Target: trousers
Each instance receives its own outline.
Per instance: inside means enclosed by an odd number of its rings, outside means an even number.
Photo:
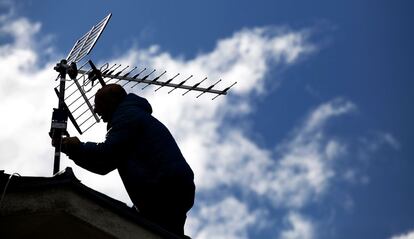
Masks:
[[[191,209],[194,203],[195,193],[195,187],[194,183],[178,187],[174,186],[176,185],[167,184],[151,189],[149,189],[141,199],[138,205],[135,205],[138,209],[142,216],[146,218],[178,236],[184,236],[184,227],[187,216],[187,212]]]

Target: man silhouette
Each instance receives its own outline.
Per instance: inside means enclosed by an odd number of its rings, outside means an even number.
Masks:
[[[107,131],[106,140],[102,143],[82,142],[76,137],[62,138],[62,151],[78,165],[92,172],[103,175],[117,169],[128,193],[135,206],[143,216],[178,235],[184,236],[184,226],[187,212],[192,207],[194,202],[195,186],[193,181],[194,177],[192,170],[185,160],[176,142],[166,127],[151,115],[152,109],[147,100],[134,94],[127,94],[121,86],[114,84],[109,84],[99,89],[95,96],[95,106],[94,110],[107,124]]]

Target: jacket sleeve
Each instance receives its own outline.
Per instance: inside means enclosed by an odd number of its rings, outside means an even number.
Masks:
[[[104,175],[110,172],[118,167],[119,161],[124,159],[128,149],[130,143],[131,135],[133,131],[129,125],[130,124],[124,124],[118,127],[113,127],[107,134],[105,142],[101,143],[95,143],[91,142],[83,143],[77,149],[67,155],[79,166],[92,172],[99,174]]]

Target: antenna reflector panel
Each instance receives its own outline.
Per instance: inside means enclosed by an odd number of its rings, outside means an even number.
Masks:
[[[76,63],[83,59],[87,54],[89,54],[92,49],[106,26],[111,17],[112,14],[110,13],[102,20],[99,23],[92,27],[90,31],[89,31],[85,34],[78,40],[76,42],[66,59],[68,63],[74,62]]]

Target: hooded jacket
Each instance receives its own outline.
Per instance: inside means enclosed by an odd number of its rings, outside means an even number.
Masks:
[[[193,172],[185,160],[175,140],[167,128],[159,121],[151,115],[152,109],[147,100],[134,94],[128,94],[116,109],[108,126],[108,131],[106,136],[106,140],[102,143],[97,143],[89,142],[81,144],[77,151],[68,155],[78,165],[92,172],[104,175],[115,169],[118,169],[120,176],[131,199],[139,207],[141,197],[149,194],[158,188],[173,187],[181,188],[190,186],[194,187],[193,181],[194,177]]]

